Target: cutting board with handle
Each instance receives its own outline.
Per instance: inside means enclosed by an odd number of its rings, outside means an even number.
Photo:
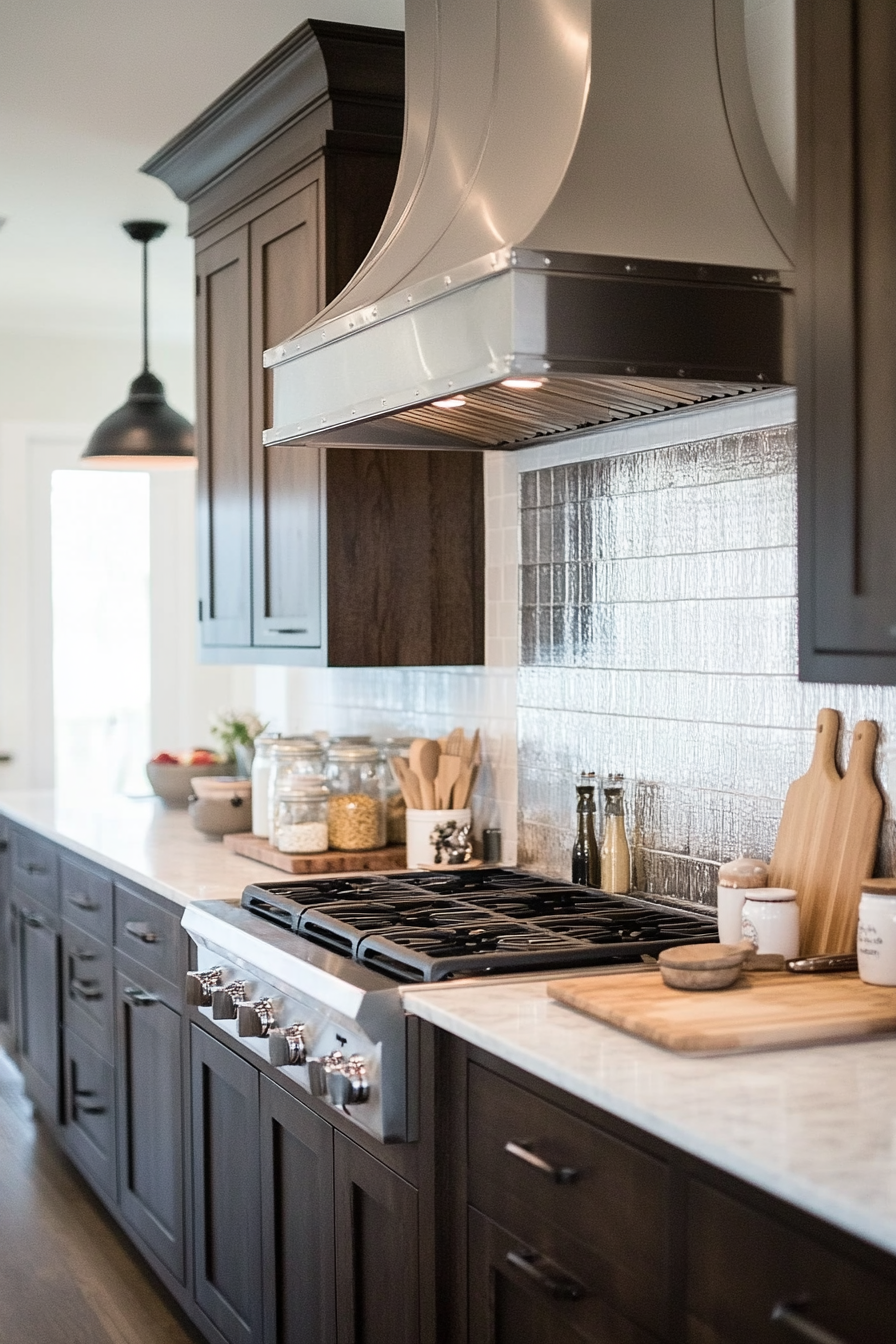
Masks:
[[[547,983],[548,995],[565,1005],[667,1049],[690,1054],[708,1055],[765,1050],[859,1039],[896,1032],[896,987],[867,986],[855,973],[800,975],[785,972],[744,972],[732,988],[714,992],[690,992],[668,988],[659,973],[597,974]]]
[[[805,956],[855,950],[856,920],[861,881],[873,873],[884,801],[873,778],[873,763],[878,731],[873,721],[860,721],[855,727],[847,772],[841,778],[835,762],[840,717],[833,709],[822,709],[818,716],[813,757],[808,772],[789,787],[769,869],[768,885],[795,888],[800,906],[800,952]]]

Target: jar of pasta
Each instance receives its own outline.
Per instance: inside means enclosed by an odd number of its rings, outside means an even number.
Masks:
[[[330,795],[328,807],[329,846],[333,849],[348,851],[372,850],[382,848],[386,842],[386,817],[383,785],[378,748],[371,745],[335,741],[328,750],[326,774]]]

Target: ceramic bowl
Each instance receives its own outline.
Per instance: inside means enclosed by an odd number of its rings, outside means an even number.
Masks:
[[[226,798],[195,798],[188,804],[188,813],[195,829],[209,838],[219,839],[228,834],[251,831],[251,802],[248,798],[235,794]]]
[[[177,765],[149,762],[146,767],[146,773],[153,790],[169,807],[186,808],[193,791],[191,781],[198,776],[220,775],[226,767],[221,762],[207,765]]]

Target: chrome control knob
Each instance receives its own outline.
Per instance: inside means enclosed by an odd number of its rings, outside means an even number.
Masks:
[[[309,1084],[312,1095],[323,1098],[328,1092],[328,1075],[333,1071],[340,1068],[345,1062],[344,1057],[340,1051],[335,1051],[328,1055],[320,1057],[315,1057],[307,1059]]]
[[[187,1005],[193,1007],[209,1007],[212,1002],[212,991],[216,986],[220,986],[223,978],[224,970],[219,966],[205,972],[191,971],[186,974],[185,997]]]
[[[276,1067],[304,1065],[307,1057],[304,1024],[294,1024],[284,1028],[272,1028],[268,1034],[270,1063]]]
[[[212,1015],[214,1020],[231,1020],[237,1018],[237,1005],[245,1001],[248,989],[248,981],[237,980],[222,988],[215,989],[212,994]]]
[[[250,1003],[239,1003],[237,1007],[238,1037],[266,1037],[270,1029],[275,1023],[273,1003],[270,999],[263,999]]]
[[[368,1102],[370,1095],[370,1086],[363,1056],[353,1055],[348,1060],[327,1072],[327,1087],[330,1100],[338,1107],[347,1113],[350,1105],[358,1105]]]

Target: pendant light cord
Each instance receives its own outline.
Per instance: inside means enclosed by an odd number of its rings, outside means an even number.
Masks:
[[[143,249],[142,268],[142,313],[143,335],[143,373],[149,372],[148,351],[148,240],[144,239],[142,245]]]

